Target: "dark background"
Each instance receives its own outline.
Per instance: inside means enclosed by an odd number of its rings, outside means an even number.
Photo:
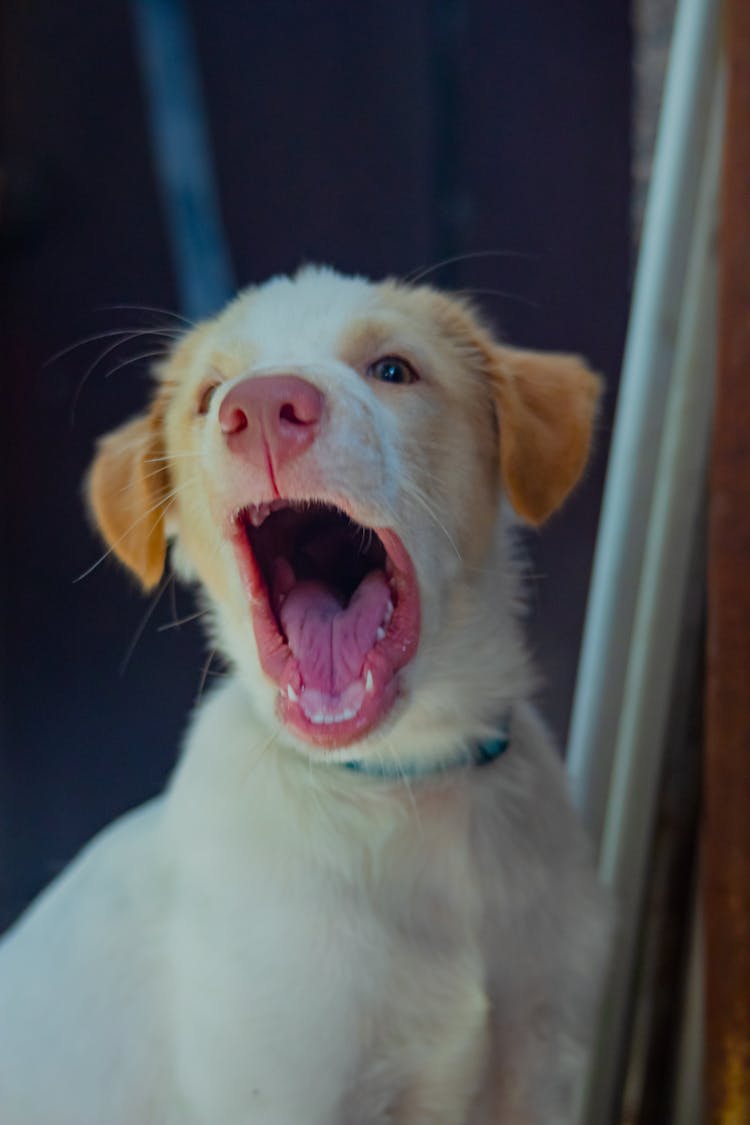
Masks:
[[[595,464],[575,498],[531,543],[530,624],[535,652],[546,680],[541,700],[562,740],[566,733],[627,305],[630,270],[630,32],[626,0],[368,0],[327,3],[196,1],[190,4],[228,244],[241,286],[312,259],[369,275],[404,274],[453,255],[492,250],[503,254],[465,259],[430,276],[452,288],[501,291],[481,299],[507,337],[519,345],[580,351],[607,377],[609,393]],[[136,411],[146,395],[145,360],[105,376],[116,361],[150,350],[143,342],[109,356],[80,389],[73,420],[71,407],[84,372],[111,339],[81,346],[50,363],[56,352],[92,334],[164,322],[164,316],[103,307],[131,303],[175,309],[178,299],[152,156],[131,15],[127,4],[102,0],[0,0],[0,314],[2,325],[0,436],[1,490],[0,929],[102,824],[158,789],[174,761],[186,713],[197,693],[206,652],[196,624],[159,632],[159,626],[191,611],[187,593],[166,591],[121,672],[120,667],[148,605],[110,560],[74,582],[102,553],[84,517],[79,491],[95,437]]]

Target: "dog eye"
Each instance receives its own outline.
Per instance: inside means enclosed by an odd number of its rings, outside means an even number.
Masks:
[[[367,370],[367,376],[389,384],[406,385],[417,382],[419,377],[410,364],[402,358],[393,356],[388,356],[380,359],[369,366]]]
[[[219,385],[219,382],[213,382],[202,388],[198,399],[197,414],[204,415],[208,413],[213,395]]]

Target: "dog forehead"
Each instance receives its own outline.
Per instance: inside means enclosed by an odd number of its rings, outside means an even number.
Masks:
[[[258,288],[241,294],[218,320],[213,343],[231,349],[251,348],[256,364],[272,364],[282,357],[285,362],[305,363],[337,356],[342,340],[353,323],[365,316],[377,306],[377,286],[361,277],[346,277],[326,268],[307,268],[294,277],[276,277]]]

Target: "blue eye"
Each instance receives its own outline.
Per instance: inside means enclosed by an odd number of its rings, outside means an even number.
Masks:
[[[367,368],[367,375],[382,382],[399,385],[406,385],[414,383],[420,378],[407,361],[399,357],[393,356],[382,357]]]

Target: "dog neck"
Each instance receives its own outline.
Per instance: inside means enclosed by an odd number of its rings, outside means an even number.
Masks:
[[[381,759],[354,759],[339,763],[340,768],[365,777],[389,781],[408,781],[435,778],[456,770],[483,767],[493,763],[507,751],[510,741],[510,719],[507,715],[498,725],[495,737],[485,741],[478,742],[454,755],[434,761],[409,760],[388,762]]]

